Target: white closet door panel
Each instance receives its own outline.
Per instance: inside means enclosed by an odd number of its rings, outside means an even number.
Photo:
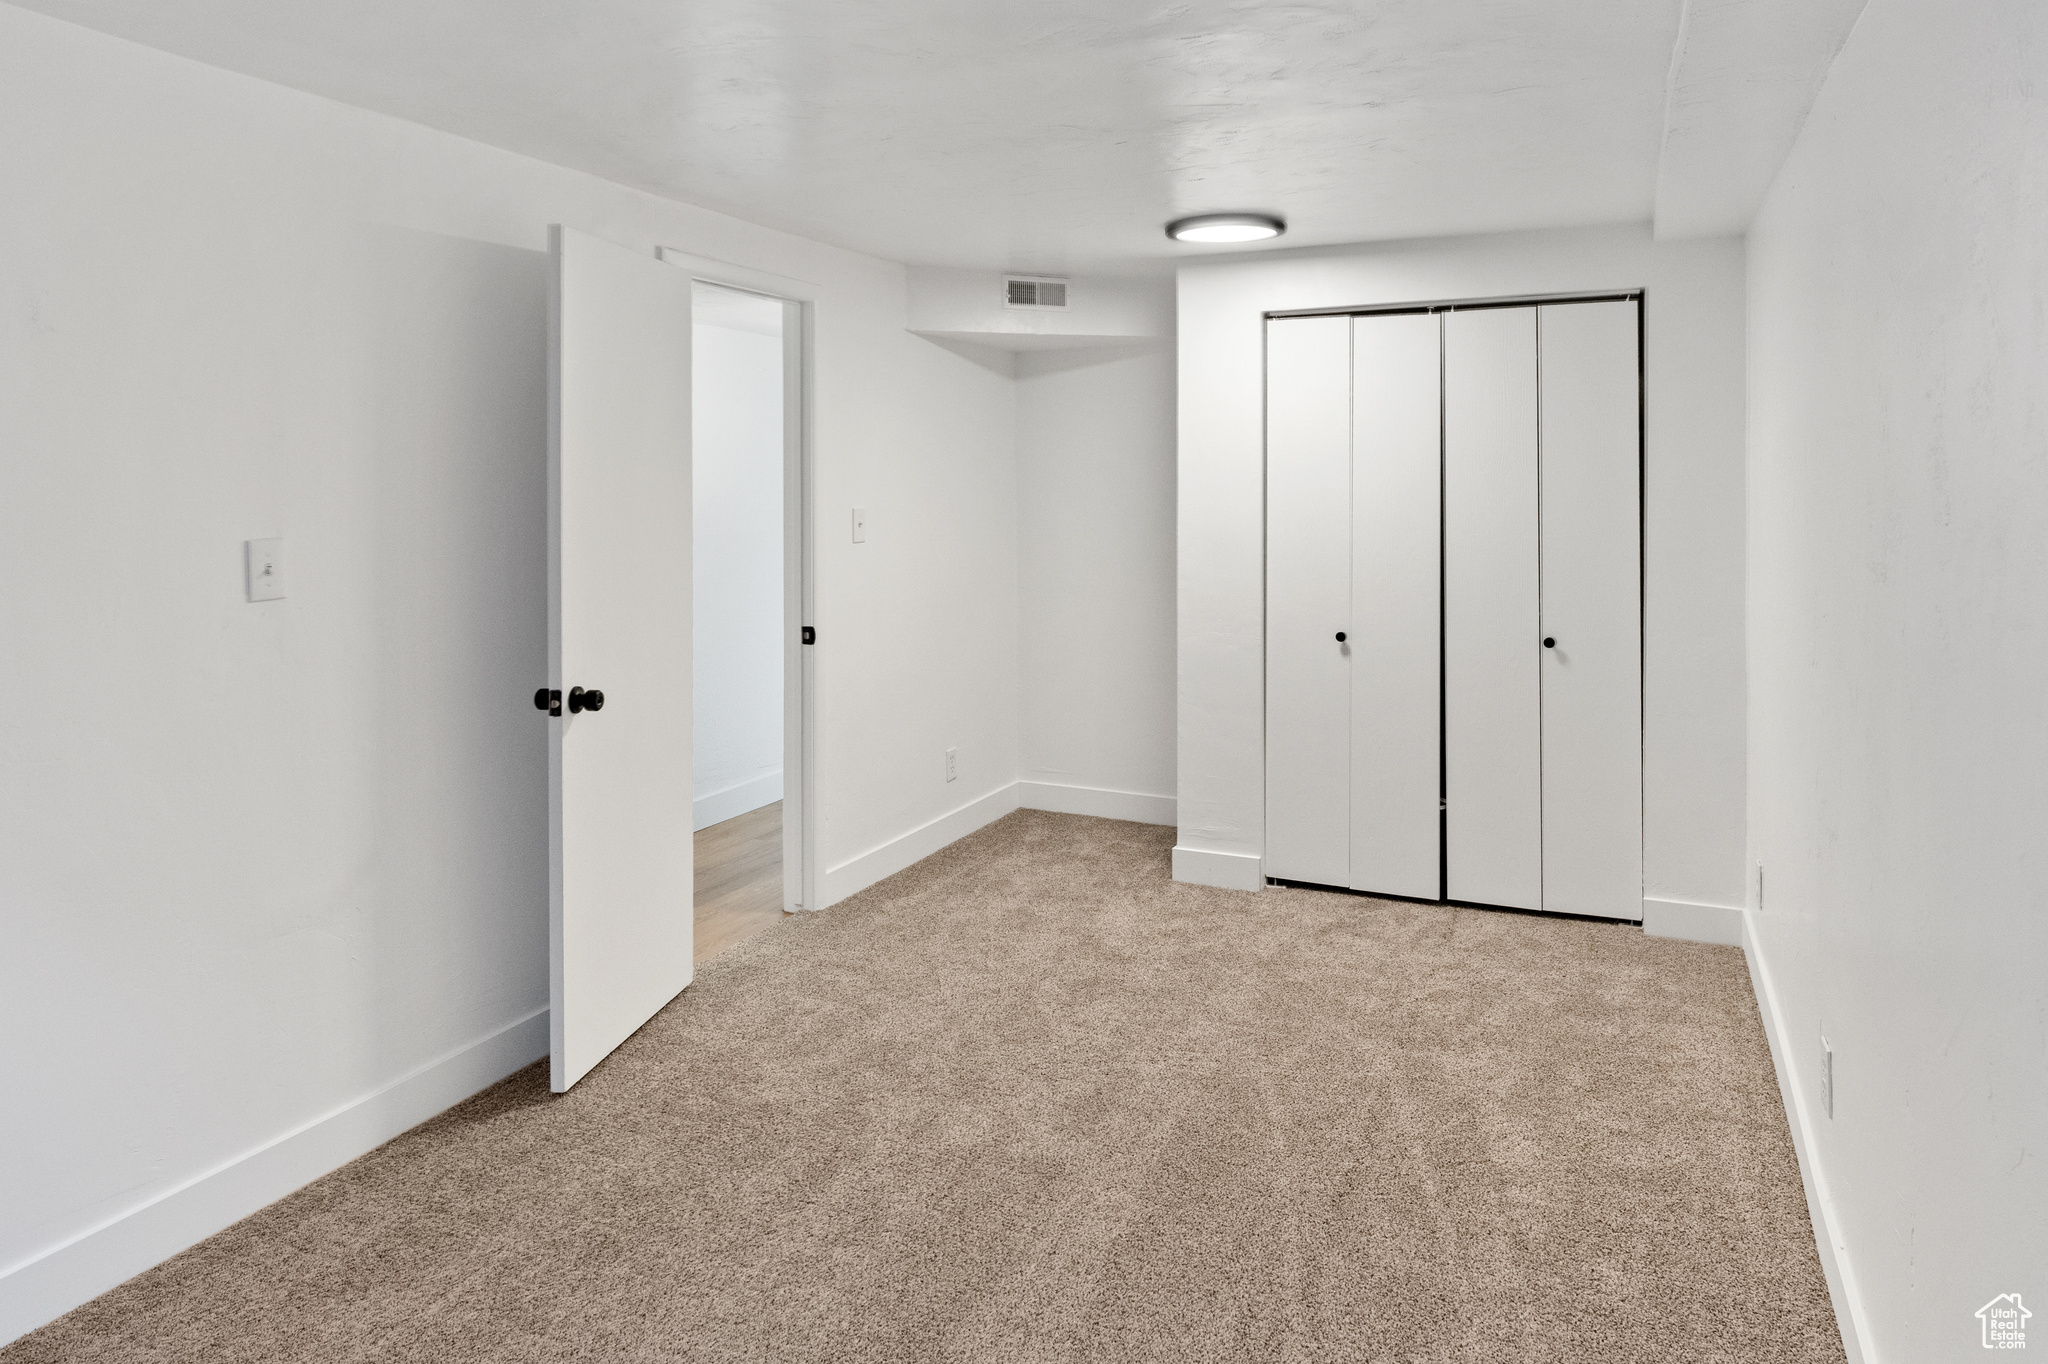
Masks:
[[[1332,885],[1349,884],[1349,664],[1333,634],[1350,628],[1350,319],[1339,316],[1272,320],[1267,333],[1267,642],[1266,827],[1264,871],[1267,876]]]
[[[1535,307],[1452,312],[1445,317],[1444,592],[1446,854],[1449,899],[1526,909],[1543,907],[1541,648],[1539,622],[1537,336]]]
[[[1640,396],[1637,303],[1626,301],[1543,306],[1539,318],[1541,438],[1542,630],[1556,645],[1543,651],[1543,906],[1546,910],[1631,920],[1641,918],[1642,871],[1641,712]]]
[[[1441,485],[1440,318],[1432,314],[1355,317],[1352,350],[1351,630],[1345,648],[1351,658],[1350,888],[1433,900],[1440,896],[1440,495]]]

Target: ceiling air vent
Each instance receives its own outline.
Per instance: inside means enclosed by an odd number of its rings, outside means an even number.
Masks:
[[[1008,308],[1051,309],[1065,309],[1067,305],[1067,281],[1063,279],[1019,276],[1005,276],[1004,281],[1004,306]]]

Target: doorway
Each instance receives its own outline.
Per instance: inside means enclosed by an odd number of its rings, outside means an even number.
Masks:
[[[1642,488],[1641,297],[1622,295],[1272,315],[1266,333],[1266,877],[1382,895],[1635,921],[1642,913]]]
[[[693,280],[692,418],[693,438],[693,799],[695,958],[699,963],[722,955],[804,906],[803,763],[803,472],[801,303],[699,277]]]

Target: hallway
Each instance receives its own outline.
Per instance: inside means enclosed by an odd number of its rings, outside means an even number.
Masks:
[[[694,833],[695,963],[702,965],[782,920],[783,914],[781,801],[774,802]]]

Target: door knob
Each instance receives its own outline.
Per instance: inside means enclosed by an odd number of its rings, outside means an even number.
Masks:
[[[1542,642],[1544,648],[1549,649],[1555,647],[1556,641],[1554,637],[1545,637]]]
[[[586,690],[580,687],[573,687],[568,696],[568,708],[573,714],[586,710],[594,712],[603,709],[605,696],[601,690]]]
[[[561,715],[562,693],[557,689],[542,688],[536,691],[534,698],[535,707],[553,716]]]
[[[1340,631],[1335,634],[1335,640],[1340,643],[1346,642],[1347,636],[1346,632]]]

